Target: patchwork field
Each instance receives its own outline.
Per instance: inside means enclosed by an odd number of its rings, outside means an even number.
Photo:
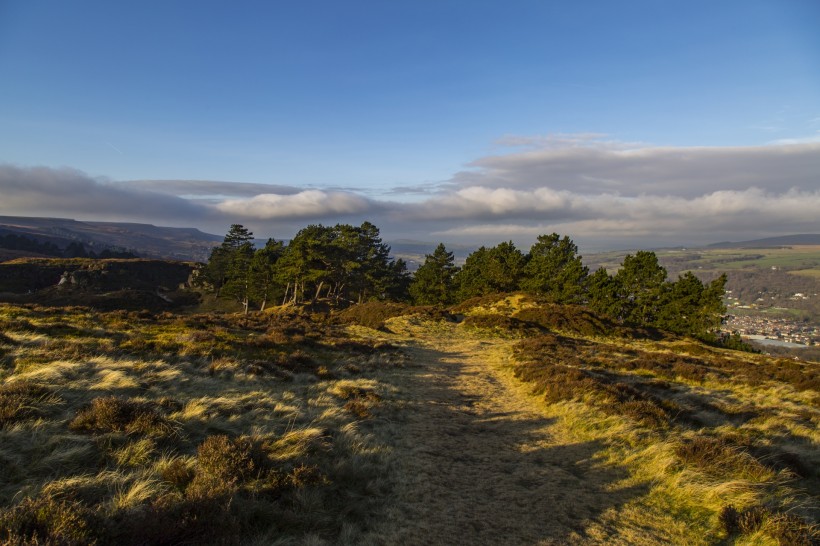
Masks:
[[[690,340],[619,327],[581,308],[546,305],[521,296],[476,299],[449,310],[368,303],[331,316],[281,309],[254,316],[91,311],[85,308],[0,306],[0,539],[10,544],[432,544],[816,544],[820,499],[820,365],[712,348]]]

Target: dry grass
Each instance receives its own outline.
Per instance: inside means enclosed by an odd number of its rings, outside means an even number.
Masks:
[[[0,544],[106,544],[201,543],[227,544],[422,543],[816,544],[820,480],[820,416],[816,365],[735,353],[649,332],[624,331],[581,308],[545,305],[519,294],[476,299],[450,311],[377,305],[350,311],[344,325],[318,315],[280,308],[255,316],[125,312],[97,313],[83,308],[0,307]]]
[[[386,391],[364,375],[401,360],[401,349],[381,342],[349,339],[342,329],[316,317],[282,313],[254,316],[157,314],[144,312],[96,312],[85,309],[0,306],[2,365],[0,375],[0,544],[52,544],[239,543],[261,535],[273,542],[293,543],[308,535],[334,543],[342,534],[354,542],[378,511],[379,501],[366,495],[370,479],[386,471],[379,452],[351,423],[370,417]],[[368,388],[341,398],[336,385],[365,380]]]

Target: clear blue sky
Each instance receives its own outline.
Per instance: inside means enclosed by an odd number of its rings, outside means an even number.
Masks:
[[[451,1],[157,2],[0,0],[0,162],[21,166],[70,167],[115,180],[194,179],[279,184],[304,188],[353,188],[369,197],[394,187],[446,181],[471,162],[505,151],[497,142],[506,136],[600,133],[614,141],[676,147],[755,146],[786,139],[815,139],[820,126],[820,2],[783,0],[701,1]]]

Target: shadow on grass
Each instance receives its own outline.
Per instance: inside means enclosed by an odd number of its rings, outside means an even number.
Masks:
[[[463,355],[416,348],[414,357],[427,365],[404,370],[395,377],[397,385],[410,400],[392,416],[391,437],[385,440],[395,448],[395,500],[381,529],[385,541],[408,544],[440,543],[479,544],[566,542],[584,540],[586,528],[601,515],[647,493],[651,484],[623,487],[618,484],[630,475],[626,467],[606,465],[597,457],[606,446],[599,442],[560,444],[549,433],[554,421],[537,415],[488,372],[458,364]]]

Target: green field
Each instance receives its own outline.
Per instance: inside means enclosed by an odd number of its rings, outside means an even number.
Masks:
[[[792,246],[786,247],[736,249],[661,249],[655,251],[661,263],[671,271],[699,270],[710,271],[727,271],[748,268],[785,268],[803,275],[816,278],[820,277],[820,246]],[[631,251],[619,251],[588,255],[585,261],[593,267],[603,266],[609,269],[616,269],[626,255],[635,252]]]

